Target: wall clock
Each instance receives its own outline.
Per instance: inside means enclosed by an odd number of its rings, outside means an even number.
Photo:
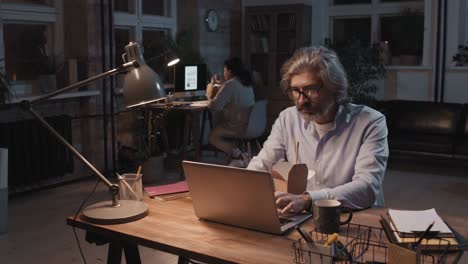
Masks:
[[[213,32],[218,30],[219,24],[219,16],[215,9],[210,9],[206,12],[205,17],[205,24],[208,31],[212,31]]]

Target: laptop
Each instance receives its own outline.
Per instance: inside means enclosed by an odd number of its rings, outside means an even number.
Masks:
[[[196,216],[201,219],[278,235],[284,234],[308,219],[313,215],[305,213],[297,215],[283,216],[279,217],[274,196],[274,183],[271,174],[268,172],[243,169],[218,165],[187,161],[183,161],[183,167],[191,196]]]

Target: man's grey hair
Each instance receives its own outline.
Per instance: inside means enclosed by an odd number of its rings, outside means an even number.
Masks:
[[[306,71],[315,72],[323,83],[322,89],[328,89],[334,93],[337,104],[342,104],[349,101],[348,96],[348,90],[349,84],[345,70],[337,55],[333,50],[321,46],[319,47],[304,47],[296,50],[292,57],[284,63],[281,69],[282,78],[280,85],[284,93],[289,88],[292,77]]]

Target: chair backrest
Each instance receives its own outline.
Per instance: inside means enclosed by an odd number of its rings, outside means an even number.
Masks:
[[[267,118],[267,100],[258,100],[254,105],[251,111],[249,118],[249,122],[245,133],[243,137],[243,138],[248,139],[252,139],[260,137],[264,132],[266,128]]]

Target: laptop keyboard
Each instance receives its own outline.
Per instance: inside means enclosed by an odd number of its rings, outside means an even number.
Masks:
[[[293,221],[294,220],[292,220],[288,218],[283,217],[279,217],[280,223],[282,225],[284,225],[289,223]]]

